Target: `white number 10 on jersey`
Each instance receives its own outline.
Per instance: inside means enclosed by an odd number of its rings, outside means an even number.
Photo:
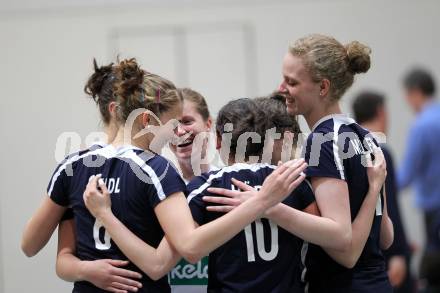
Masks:
[[[278,226],[274,223],[268,219],[271,233],[271,246],[269,251],[266,250],[264,239],[264,228],[260,218],[254,222],[245,227],[244,231],[245,235],[247,248],[248,262],[255,262],[255,253],[253,237],[252,229],[252,225],[255,224],[256,237],[257,247],[257,251],[259,255],[263,260],[267,261],[271,261],[277,256],[279,248],[278,243]]]

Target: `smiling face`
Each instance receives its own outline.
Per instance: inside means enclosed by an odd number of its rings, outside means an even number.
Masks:
[[[191,154],[193,149],[193,145],[194,139],[199,133],[209,131],[212,123],[210,118],[204,120],[201,114],[197,111],[197,107],[196,103],[188,100],[184,100],[183,105],[183,114],[180,120],[180,124],[177,130],[177,135],[180,137],[190,133],[191,135],[183,142],[177,145],[170,144],[170,148],[175,154],[178,160],[186,160],[191,158]],[[202,152],[206,148],[205,144],[202,146],[200,146]]]
[[[292,55],[291,53],[287,53],[284,57],[282,67],[283,80],[278,90],[286,95],[286,104],[288,112],[293,115],[301,114],[306,116],[308,114],[321,102],[320,91],[321,90],[320,83],[313,81],[302,60],[300,57]]]
[[[175,136],[175,130],[182,116],[182,103],[178,102],[169,109],[158,116],[151,111],[147,111],[142,114],[141,121],[141,128],[137,130],[136,136],[139,136],[138,141],[148,149],[156,153],[161,153],[163,147],[168,143],[174,140]]]

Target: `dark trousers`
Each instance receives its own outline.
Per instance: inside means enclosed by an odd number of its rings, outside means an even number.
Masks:
[[[428,287],[432,290],[426,293],[434,293],[440,292],[440,234],[439,236],[440,229],[439,225],[440,221],[440,210],[436,210],[434,211],[425,212],[425,224],[427,239],[427,244],[421,261],[420,268],[420,276],[422,279],[426,279]]]

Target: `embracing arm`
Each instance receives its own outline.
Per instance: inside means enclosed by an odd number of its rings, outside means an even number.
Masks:
[[[107,188],[102,180],[99,180],[101,176],[95,176],[88,184],[84,193],[84,202],[89,210],[104,226],[112,239],[126,256],[153,280],[157,280],[161,278],[172,269],[181,257],[178,253],[169,243],[164,236],[160,244],[156,249],[146,243],[129,230],[111,211],[111,204],[110,195]],[[96,186],[99,184],[100,192]]]
[[[353,267],[360,255],[370,232],[379,193],[386,177],[386,163],[380,150],[375,150],[376,163],[367,169],[369,184],[369,191],[355,220],[351,223],[347,184],[343,180],[328,178],[314,178],[311,182],[322,217],[317,217],[315,212],[308,214],[280,203],[266,212],[266,216],[288,231],[309,242],[322,246],[334,260],[347,267]],[[224,206],[207,206],[208,210],[220,212],[229,212],[256,193],[251,187],[233,178],[233,183],[245,192],[215,188],[211,188],[210,192],[226,196],[220,197],[204,196],[203,201],[220,204]],[[389,224],[385,221],[383,225],[387,225],[383,230],[389,238]]]
[[[21,244],[21,248],[27,257],[31,257],[35,255],[46,245],[63,215],[66,209],[66,207],[57,204],[47,195],[46,195],[41,205],[27,223],[23,232]]]
[[[342,252],[330,248],[322,244],[322,248],[336,261],[347,268],[353,268],[360,256],[363,250],[369,235],[375,214],[375,210],[377,202],[379,191],[371,189],[370,190],[365,198],[357,215],[352,224],[352,240],[348,249]]]
[[[190,213],[185,196],[181,193],[177,193],[170,196],[165,200],[156,206],[155,211],[164,230],[171,242],[175,241],[177,250],[182,252],[182,254],[189,262],[194,263],[214,249],[219,246],[240,231],[241,228],[236,231],[228,231],[228,226],[233,227],[232,223],[236,217],[225,224],[215,227],[216,232],[205,228],[197,233],[195,233],[196,225],[193,220]],[[103,212],[97,216],[104,226],[112,238],[118,245],[125,255],[137,265],[151,277],[157,279],[170,270],[177,262],[180,258],[179,254],[173,250],[165,236],[157,250],[148,245],[130,231],[110,212]],[[251,214],[255,218],[265,210],[262,206],[257,212],[253,211]],[[161,250],[163,253],[163,258],[161,255]],[[168,236],[169,234],[177,236]]]
[[[262,188],[258,195],[227,215],[197,228],[191,215],[185,196],[180,191],[169,196],[155,207],[156,214],[169,242],[173,244],[177,251],[190,262],[194,263],[241,231],[247,225],[261,215],[265,210],[280,201],[296,187],[305,178],[299,175],[306,167],[304,160],[286,163],[273,172],[272,180]],[[123,234],[126,228],[121,226],[112,214],[109,206],[103,208],[99,203],[95,209],[90,206],[91,199],[97,199],[97,196],[87,198],[93,194],[86,191],[84,195],[85,201],[90,211],[101,221],[112,236],[119,237],[113,239],[129,258],[142,268],[142,262],[141,258],[145,257],[145,243],[131,236],[127,233]],[[96,188],[96,179],[92,179],[87,188]],[[104,184],[99,183],[102,190],[106,190]]]
[[[352,224],[353,234],[353,239],[349,251],[343,253],[323,247],[324,250],[335,260],[342,265],[351,268],[356,264],[362,252],[371,230],[372,223],[375,216],[375,208],[377,204],[378,197],[380,191],[376,190],[374,187],[370,186],[370,190],[364,200],[360,210]],[[386,196],[384,196],[385,201],[384,206],[384,212],[381,223],[380,242],[381,249],[388,249],[391,245],[393,241],[393,225],[386,210]]]
[[[73,220],[65,220],[60,223],[58,231],[58,248],[56,264],[56,271],[58,276],[62,279],[70,282],[83,281],[87,281],[102,289],[112,292],[121,293],[130,291],[135,292],[142,287],[141,283],[132,279],[139,279],[143,276],[136,272],[120,268],[119,267],[127,265],[129,261],[106,259],[102,259],[91,261],[82,261],[75,256],[75,245],[76,241],[75,236],[76,235]]]
[[[158,280],[168,273],[177,263],[181,257],[177,251],[171,246],[165,237],[162,240],[157,249],[149,245],[135,235],[127,228],[111,213],[103,214],[100,218],[99,218],[114,242],[118,245],[122,252],[153,280]]]
[[[367,157],[368,163],[367,172],[369,184],[369,190],[356,217],[351,225],[351,240],[345,250],[336,249],[330,246],[332,242],[329,238],[323,242],[318,243],[309,238],[303,238],[303,239],[321,246],[335,261],[346,267],[351,268],[355,265],[361,254],[370,233],[380,192],[386,177],[386,162],[383,154],[380,149],[374,149],[374,161]],[[348,190],[338,190],[336,185],[329,185],[333,179],[325,178],[312,178],[312,184],[315,194],[322,216],[325,217],[325,211],[331,201],[338,199],[335,193],[331,197],[323,200],[323,194],[330,194],[333,192],[346,192],[348,200]],[[390,221],[386,212],[382,221],[381,240],[383,239],[384,244],[391,244],[393,236],[389,234],[391,228],[392,235],[392,226],[389,225]],[[330,205],[332,210],[342,208],[337,205]],[[349,213],[350,209],[349,205],[344,207]],[[384,210],[386,211],[386,201]],[[386,234],[382,237],[382,233]]]
[[[197,228],[196,227],[185,197],[181,194],[177,194],[173,195],[158,205],[155,210],[161,224],[166,233],[167,237],[175,246],[178,251],[190,262],[195,262],[230,239],[261,215],[268,208],[283,200],[295,188],[304,180],[304,176],[300,175],[307,165],[302,159],[297,161],[288,162],[280,166],[269,176],[270,180],[264,184],[256,196],[245,202],[229,213],[208,223]]]
[[[186,199],[183,194],[176,194],[171,196],[165,201],[156,207],[156,213],[162,226],[166,233],[168,239],[176,245],[176,249],[181,252],[185,259],[192,263],[196,262],[204,256],[230,239],[239,232],[247,225],[262,214],[267,206],[259,200],[251,201],[235,213],[231,213],[219,219],[201,226],[197,228],[191,215]]]
[[[368,164],[367,171],[369,186],[369,190],[365,198],[357,215],[352,224],[353,235],[351,245],[349,250],[342,253],[323,247],[328,254],[336,261],[349,268],[354,267],[363,251],[364,247],[370,233],[373,221],[376,214],[376,209],[380,195],[380,191],[384,185],[387,173],[386,168],[386,162],[382,151],[378,148],[374,150],[374,161],[369,157],[367,157]],[[384,225],[384,218],[387,218],[386,223],[391,222],[386,211],[386,201],[385,199],[384,208],[385,213],[381,223]],[[392,241],[392,236],[386,233],[386,236],[391,236],[391,239],[388,237],[384,240],[385,242]],[[389,228],[387,223],[385,228]],[[382,230],[381,232],[381,241],[382,239]],[[391,233],[392,231],[392,223],[391,225]]]
[[[321,211],[313,204],[303,211],[298,210],[283,204],[280,204],[268,210],[264,215],[286,230],[309,242],[319,245],[337,262],[347,267],[352,267],[356,262],[362,250],[371,228],[371,220],[369,226],[367,221],[363,221],[365,217],[370,217],[368,212],[358,218],[358,222],[353,224],[352,236],[352,240],[347,238],[335,236],[338,231],[335,224],[336,218],[331,219],[323,217],[318,217]],[[228,212],[234,209],[244,201],[244,202],[255,193],[255,190],[243,183],[233,179],[234,185],[247,192],[234,191],[215,188],[210,189],[211,192],[223,195],[226,197],[220,197],[206,196],[202,199],[208,202],[219,204],[223,204],[225,206],[208,206],[207,209],[211,211],[222,212]],[[373,216],[377,200],[377,193],[370,197],[370,201],[365,201],[363,208],[365,211],[369,210]],[[342,206],[341,197],[333,201],[333,210],[337,212]],[[347,206],[340,212],[348,212],[347,216],[350,220],[349,206]],[[350,229],[352,226],[350,221],[347,222]],[[333,185],[333,191],[338,190]],[[330,186],[326,185],[320,187]]]
[[[316,216],[290,207],[283,204],[279,204],[273,208],[267,211],[266,216],[279,225],[288,231],[309,242],[322,246],[330,247],[336,250],[345,251],[349,249],[352,235],[350,213],[348,197],[348,189],[346,183],[342,180],[327,178],[313,178],[312,184],[319,209],[322,217]]]
[[[71,220],[61,221],[59,225],[58,232],[58,244],[56,264],[56,272],[58,277],[66,281],[72,282],[77,281],[84,280],[82,271],[81,262],[75,255],[75,233],[74,222],[72,218]]]
[[[329,238],[323,242],[317,242],[318,239],[303,238],[303,239],[321,246],[335,261],[346,267],[351,268],[355,265],[363,251],[366,242],[370,233],[380,192],[386,177],[386,163],[383,152],[378,148],[374,150],[374,161],[368,156],[367,161],[368,165],[367,170],[369,185],[369,190],[356,217],[351,224],[351,240],[345,250],[337,249],[329,245],[334,241]],[[346,193],[348,201],[348,190],[339,190],[337,185],[330,185],[333,179],[325,178],[312,178],[312,184],[320,211],[323,217],[326,217],[326,211],[330,205],[331,210],[327,211],[331,213],[341,207],[337,205],[333,205],[331,201],[338,200],[337,193],[326,199],[325,197],[334,192],[342,192]],[[390,228],[392,233],[392,222],[389,226],[390,221],[387,212],[382,222],[381,239],[386,244],[392,243],[392,235],[390,235]],[[349,212],[350,208],[349,204],[343,207]],[[385,203],[385,212],[386,210],[386,201]],[[314,233],[317,233],[315,229]]]
[[[303,211],[291,207],[281,203],[267,210],[264,215],[286,230],[307,241],[320,245],[326,245],[342,251],[347,249],[351,241],[351,227],[350,214],[347,185],[342,180],[332,179],[320,185],[318,180],[317,186],[318,194],[321,190],[325,193],[320,197],[322,201],[326,195],[331,196],[326,190],[331,190],[334,196],[333,200],[328,200],[329,206],[324,205],[324,211],[318,208],[315,203],[309,206]],[[223,189],[224,188],[208,188],[209,192],[224,196],[203,196],[204,201],[222,205],[208,206],[206,210],[218,212],[231,212],[254,197],[257,192],[250,186],[233,178],[231,182],[243,191]],[[319,217],[318,214],[327,215],[327,217]],[[315,198],[319,198],[315,190]]]

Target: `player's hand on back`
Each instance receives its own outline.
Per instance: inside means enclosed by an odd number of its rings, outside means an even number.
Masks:
[[[296,188],[305,178],[304,171],[307,165],[303,159],[298,160],[293,160],[279,165],[275,171],[273,172],[266,178],[260,191],[257,191],[250,186],[236,179],[232,179],[232,183],[242,190],[231,190],[220,188],[209,188],[208,191],[215,194],[221,195],[224,197],[210,196],[204,196],[203,200],[210,203],[217,204],[221,204],[221,206],[208,206],[206,210],[220,212],[228,212],[248,199],[253,196],[264,196],[269,201],[269,205],[272,206],[280,202]]]
[[[99,219],[104,213],[111,213],[111,203],[110,194],[105,184],[100,175],[95,175],[97,176],[93,176],[87,185],[83,195],[83,199],[87,208],[93,216]]]
[[[297,159],[288,161],[278,166],[265,180],[259,192],[258,191],[258,196],[262,196],[269,201],[269,206],[273,206],[284,200],[296,187],[300,185],[303,180],[305,179],[305,175],[303,171],[307,168],[307,164],[304,159]]]
[[[143,285],[135,279],[139,279],[143,276],[140,273],[121,268],[119,267],[128,265],[128,261],[105,259],[99,259],[101,260],[89,261],[84,261],[82,264],[82,279],[83,279],[93,284],[99,288],[112,292],[120,293],[131,292],[137,292]]]
[[[204,196],[203,199],[206,202],[213,204],[220,204],[218,205],[207,206],[207,211],[222,212],[228,212],[234,209],[234,208],[253,196],[257,195],[257,190],[243,182],[234,178],[230,181],[240,190],[232,190],[221,188],[208,188],[208,192],[216,194],[223,196]]]

